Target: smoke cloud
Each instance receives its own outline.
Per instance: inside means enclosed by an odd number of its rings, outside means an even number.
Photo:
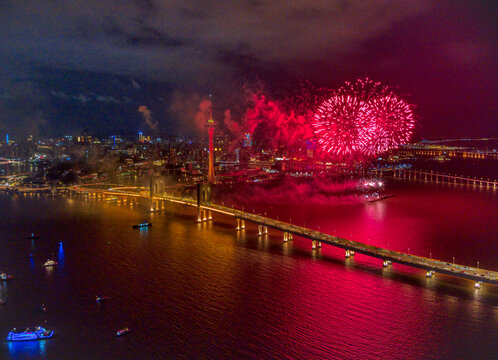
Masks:
[[[231,113],[230,109],[227,109],[224,113],[224,125],[234,138],[240,138],[242,135],[242,129],[240,124],[232,119],[231,117]]]
[[[310,122],[306,116],[297,114],[293,111],[285,111],[283,106],[276,101],[272,101],[263,95],[254,95],[251,107],[247,108],[245,115],[245,121],[246,131],[252,134],[256,145],[258,146],[275,148],[281,145],[288,146],[294,146],[302,144],[304,140],[311,138],[313,135]]]
[[[212,105],[211,101],[207,99],[203,99],[198,106],[198,110],[195,114],[195,122],[196,126],[200,129],[204,129],[204,128],[206,124],[209,119]]]
[[[142,115],[146,123],[149,127],[152,130],[156,130],[158,125],[158,122],[153,122],[152,120],[151,111],[144,105],[140,105],[142,106],[139,106],[138,110]]]
[[[335,182],[331,183],[328,179],[315,178],[310,181],[304,181],[291,178],[286,178],[273,186],[266,184],[250,186],[244,185],[244,192],[239,192],[235,191],[228,194],[221,194],[222,200],[228,203],[245,204],[249,206],[253,204],[284,205],[298,205],[303,202],[314,204],[325,204],[329,205],[335,203],[357,203],[365,201],[359,193],[357,189],[358,185],[358,181],[349,180],[341,182]],[[247,198],[252,201],[247,203]]]
[[[172,96],[169,108],[170,115],[178,120],[178,130],[182,133],[199,137],[205,133],[205,126],[210,114],[212,103],[209,99],[204,98],[198,94],[194,93],[185,93],[175,89]]]

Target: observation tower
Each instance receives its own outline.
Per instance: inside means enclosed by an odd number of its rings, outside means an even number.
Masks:
[[[208,128],[209,142],[209,158],[208,177],[207,175],[208,182],[215,182],[214,165],[214,149],[213,140],[214,128],[215,124],[213,119],[212,116],[212,110],[210,107],[210,116],[206,124],[207,130]]]

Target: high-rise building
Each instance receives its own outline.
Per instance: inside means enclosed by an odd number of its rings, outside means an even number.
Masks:
[[[252,146],[252,142],[251,135],[250,133],[246,133],[245,135],[244,133],[243,143],[243,147],[250,147]]]

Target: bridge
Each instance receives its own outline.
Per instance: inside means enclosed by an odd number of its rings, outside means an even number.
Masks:
[[[196,208],[197,212],[196,222],[212,221],[214,212],[233,217],[236,221],[236,230],[243,230],[246,226],[246,221],[256,224],[258,229],[258,236],[268,234],[268,228],[274,229],[282,233],[284,242],[291,241],[296,236],[311,240],[312,249],[320,248],[324,244],[334,246],[345,250],[345,257],[349,258],[357,253],[380,259],[384,267],[389,267],[392,263],[396,263],[425,270],[428,278],[438,273],[475,281],[474,287],[480,288],[483,283],[498,285],[498,272],[451,263],[439,260],[390,250],[335,236],[300,226],[228,207],[223,204],[216,204],[212,201],[206,202],[199,201],[201,197],[199,193],[197,199],[165,195],[151,195],[148,188],[109,186],[102,184],[98,185],[79,185],[68,188],[71,194],[78,194],[99,199],[110,199],[123,203],[127,203],[131,206],[138,205],[138,199],[143,198],[149,200],[151,204],[150,211],[158,211],[164,209],[165,202],[174,203]]]
[[[420,171],[408,169],[394,169],[394,177],[409,179],[430,181],[439,182],[446,182],[464,184],[477,186],[497,188],[498,186],[498,181],[489,179],[467,177],[462,175],[455,175],[436,173],[432,171]]]

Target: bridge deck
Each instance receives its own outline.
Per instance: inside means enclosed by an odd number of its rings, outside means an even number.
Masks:
[[[314,230],[254,214],[249,213],[217,204],[212,203],[208,205],[202,205],[201,208],[207,210],[231,216],[298,236],[348,250],[352,250],[358,253],[381,259],[386,260],[405,265],[448,275],[491,284],[498,285],[498,272],[445,262],[440,260],[427,258],[419,256],[394,251],[346,239],[323,233]],[[153,200],[159,200],[182,204],[193,207],[197,207],[197,203],[195,200],[169,196],[155,196]],[[110,190],[87,188],[93,192],[97,191],[112,195],[122,195],[138,197],[148,197],[145,192],[141,193],[122,191],[118,188]],[[76,187],[73,189],[80,191],[87,189],[80,187]]]

